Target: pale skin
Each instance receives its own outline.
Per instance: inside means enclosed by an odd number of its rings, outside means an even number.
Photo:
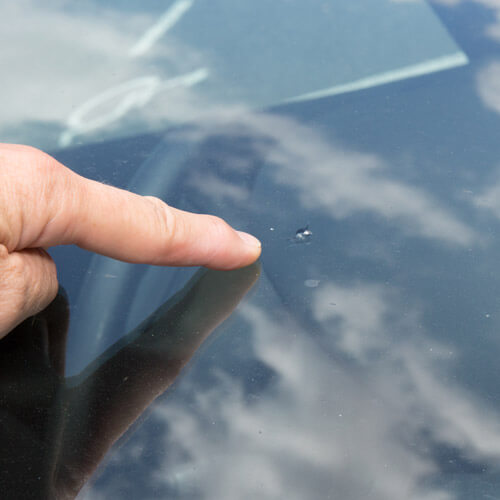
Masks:
[[[219,217],[189,213],[171,207],[158,198],[139,195],[81,177],[40,150],[27,146],[0,143],[0,339],[25,319],[43,310],[56,296],[58,288],[56,265],[45,249],[62,244],[75,244],[85,249],[127,262],[174,266],[188,266],[201,265],[212,269],[227,270],[243,267],[252,263],[259,257],[261,250],[260,242],[249,234],[236,231]]]

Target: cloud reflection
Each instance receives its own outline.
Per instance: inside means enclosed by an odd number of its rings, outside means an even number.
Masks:
[[[274,372],[273,382],[251,399],[237,379],[220,370],[211,388],[202,391],[193,381],[184,380],[182,392],[192,397],[190,405],[172,402],[156,408],[152,417],[167,423],[169,432],[163,435],[163,447],[167,452],[154,478],[181,496],[211,499],[282,498],[284,491],[291,500],[308,498],[381,499],[451,500],[459,497],[432,481],[441,471],[436,455],[438,448],[460,449],[460,456],[467,462],[498,464],[500,460],[500,429],[498,412],[448,378],[458,355],[422,333],[419,308],[397,324],[392,320],[398,314],[398,292],[376,284],[360,284],[342,287],[328,282],[324,287],[318,287],[312,306],[316,319],[332,340],[328,348],[319,344],[316,338],[307,334],[291,319],[258,302],[247,306],[243,314],[251,330],[252,346],[256,359]],[[332,309],[325,299],[335,293],[339,307]],[[365,318],[359,318],[361,301]]]
[[[493,61],[479,71],[477,75],[477,86],[479,95],[486,106],[490,109],[499,113],[500,113],[500,61]]]
[[[146,132],[177,120],[188,121],[207,105],[243,101],[259,107],[282,103],[297,96],[301,99],[357,90],[465,64],[467,59],[450,38],[425,3],[408,11],[392,6],[385,0],[367,1],[353,9],[340,1],[329,6],[317,0],[308,9],[300,2],[280,2],[273,6],[257,6],[251,11],[228,0],[218,1],[212,8],[192,0],[178,0],[141,5],[110,3],[104,7],[94,2],[73,3],[66,0],[49,0],[41,4],[31,0],[0,2],[0,16],[3,22],[2,36],[6,47],[16,47],[0,54],[1,66],[7,68],[2,83],[2,114],[0,128],[5,138],[20,142],[33,142],[36,132],[50,124],[59,130],[59,148],[78,142]],[[204,71],[205,78],[188,78],[189,82],[203,85],[199,90],[206,98],[176,89],[189,84],[182,78]],[[424,26],[436,43],[413,43],[407,33],[419,34]],[[370,9],[383,12],[384,24],[365,22]],[[346,27],[351,25],[366,33],[362,38]],[[255,22],[260,25],[259,34],[253,39]],[[338,23],[330,43],[331,23]],[[177,23],[184,23],[185,32],[179,33]],[[238,57],[225,49],[234,45]],[[310,66],[313,52],[319,60]],[[337,13],[329,20],[331,6]],[[320,60],[330,60],[330,65],[320,64]]]
[[[493,23],[489,24],[486,28],[484,34],[489,38],[500,42],[500,0],[433,0],[437,3],[450,7],[455,7],[459,5],[467,2],[471,2],[476,3],[487,8],[491,10],[495,19]],[[402,1],[400,0],[392,0],[395,1]]]
[[[485,188],[481,194],[475,196],[473,199],[474,204],[478,207],[489,210],[493,215],[500,219],[500,176],[498,176],[497,181]]]
[[[294,189],[304,210],[318,210],[334,219],[343,219],[361,212],[367,212],[391,222],[407,234],[414,235],[463,246],[471,244],[476,238],[474,230],[455,216],[441,203],[424,190],[397,180],[384,160],[376,154],[353,151],[324,137],[320,131],[289,118],[265,113],[254,113],[228,108],[214,114],[209,111],[199,117],[197,130],[182,134],[185,138],[197,143],[218,135],[226,138],[246,136],[252,139],[253,151],[264,163],[269,175],[279,188]],[[215,201],[229,197],[242,197],[237,185],[226,180],[211,184],[212,189],[210,195]],[[196,185],[202,184],[198,179]]]
[[[270,160],[281,168],[276,169],[276,179],[280,184],[296,188],[300,199],[307,209],[320,209],[328,213],[335,219],[340,219],[361,211],[367,211],[397,223],[408,232],[428,238],[442,240],[461,245],[468,245],[473,239],[473,231],[441,206],[424,191],[399,181],[384,173],[386,167],[381,159],[374,155],[347,151],[342,148],[333,147],[308,133],[303,140],[280,144],[271,154]],[[302,174],[307,168],[307,175]]]
[[[2,21],[2,39],[17,50],[3,50],[0,55],[1,66],[8,69],[2,77],[2,113],[0,128],[7,141],[15,127],[15,135],[11,138],[16,142],[33,142],[33,132],[27,125],[52,123],[60,129],[62,145],[69,145],[75,136],[81,141],[82,135],[102,129],[106,124],[106,134],[116,133],[125,126],[130,133],[144,131],[144,122],[149,122],[148,127],[158,126],[158,120],[168,119],[169,107],[177,107],[173,115],[178,115],[186,93],[174,91],[175,99],[171,99],[172,82],[181,83],[178,77],[186,77],[203,69],[200,57],[193,49],[184,47],[172,38],[168,44],[154,45],[150,31],[156,26],[154,12],[145,13],[101,7],[95,9],[89,4],[76,6],[62,0],[50,0],[41,4],[32,0],[22,0],[18,2],[0,2],[0,17]],[[115,119],[124,117],[125,111],[129,116],[124,125]],[[85,111],[85,120],[79,120],[77,126],[73,123]],[[135,85],[127,95],[124,91],[127,85]],[[89,111],[89,101],[100,99]],[[141,88],[136,88],[139,78],[145,81]],[[145,40],[144,35],[149,33],[150,37]],[[130,57],[130,51],[134,52],[135,57]],[[165,95],[171,97],[165,102]]]
[[[489,63],[478,71],[476,78],[477,91],[484,105],[493,112],[500,113],[500,61],[494,60]],[[483,188],[481,193],[474,196],[472,201],[478,207],[489,210],[495,217],[500,218],[500,173],[497,168],[497,176],[493,183],[490,182]],[[499,5],[499,15],[500,13],[500,3]]]

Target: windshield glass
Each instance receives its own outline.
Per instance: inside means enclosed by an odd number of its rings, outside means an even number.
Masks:
[[[264,0],[253,2],[226,0],[182,0],[136,3],[87,1],[75,3],[53,0],[42,3],[24,0],[20,2],[0,2],[3,46],[16,49],[1,51],[2,67],[9,68],[2,81],[0,129],[5,141],[25,143],[51,150],[62,147],[141,133],[173,124],[200,119],[199,115],[221,106],[267,107],[292,100],[301,100],[351,91],[467,64],[467,58],[426,3],[419,1],[362,0],[357,2],[312,0],[305,3],[298,0]]]
[[[42,490],[41,498],[122,499],[368,499],[465,500],[500,496],[499,296],[498,257],[500,253],[500,9],[496,1],[321,0],[181,0],[133,2],[1,1],[4,73],[0,125],[4,141],[25,142],[47,149],[63,163],[84,176],[159,198],[180,209],[221,216],[234,226],[257,235],[264,245],[260,264],[233,274],[126,264],[72,247],[50,248],[63,290],[50,308],[0,341],[1,461],[0,491],[15,491],[14,498]]]

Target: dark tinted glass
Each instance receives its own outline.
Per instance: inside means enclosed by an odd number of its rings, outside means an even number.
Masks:
[[[500,32],[494,3],[349,2],[256,2],[200,2],[171,2],[167,11],[152,1],[142,13],[134,5],[119,11],[108,8],[103,19],[126,19],[140,34],[127,57],[137,61],[142,50],[158,50],[151,68],[200,80],[148,108],[123,109],[124,94],[106,112],[126,111],[120,118],[66,138],[66,148],[55,150],[66,130],[60,124],[49,141],[57,158],[80,173],[142,193],[155,195],[182,209],[219,214],[239,228],[254,232],[263,242],[261,265],[234,273],[200,273],[196,270],[127,265],[71,248],[52,249],[65,293],[37,320],[29,320],[0,343],[5,368],[2,383],[5,483],[14,491],[41,491],[40,498],[82,490],[81,498],[290,499],[449,499],[496,498],[500,487],[499,368],[500,283],[496,264],[500,253],[499,222]],[[58,9],[60,17],[83,20],[103,10],[91,2],[83,9]],[[163,37],[149,47],[155,32],[145,37],[153,16]],[[204,49],[202,59],[174,56],[193,47]],[[138,94],[132,99],[147,100],[146,79]],[[207,75],[224,75],[225,88]]]

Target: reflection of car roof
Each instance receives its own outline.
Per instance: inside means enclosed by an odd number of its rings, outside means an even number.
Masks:
[[[214,116],[190,127],[61,151],[56,158],[84,175],[159,197],[182,209],[215,213],[258,236],[263,241],[262,274],[255,289],[190,362],[173,385],[102,462],[82,498],[330,498],[477,498],[497,495],[500,484],[499,390],[497,382],[499,287],[496,271],[499,250],[498,117],[495,106],[495,64],[488,59],[499,47],[477,35],[485,31],[471,22],[477,40],[463,33],[470,64],[460,68],[322,100],[292,104],[270,111]],[[122,264],[68,247],[52,249],[70,304],[71,321],[68,334],[67,371],[73,376],[125,335],[182,287],[195,271]],[[442,12],[475,13],[482,20],[483,7],[441,7]],[[87,400],[98,401],[98,386],[80,395],[83,419]],[[312,237],[296,244],[297,231],[308,229]],[[461,42],[462,26],[454,36]]]
[[[139,133],[168,124],[197,120],[213,103],[261,108],[295,100],[305,100],[348,92],[457,67],[466,64],[468,59],[426,2],[392,2],[385,0],[359,0],[355,3],[339,0],[256,2],[173,0],[167,5],[143,2],[125,10],[122,2],[108,2],[105,11],[89,2],[77,7],[63,8],[55,1],[40,6],[32,0],[22,4],[0,4],[0,14],[8,30],[4,32],[6,46],[16,47],[15,57],[24,62],[22,66],[12,65],[12,53],[6,50],[1,61],[14,70],[4,78],[2,90],[3,104],[0,128],[5,136],[43,148],[65,147]],[[74,34],[92,31],[92,38]],[[20,98],[26,106],[17,106]]]

